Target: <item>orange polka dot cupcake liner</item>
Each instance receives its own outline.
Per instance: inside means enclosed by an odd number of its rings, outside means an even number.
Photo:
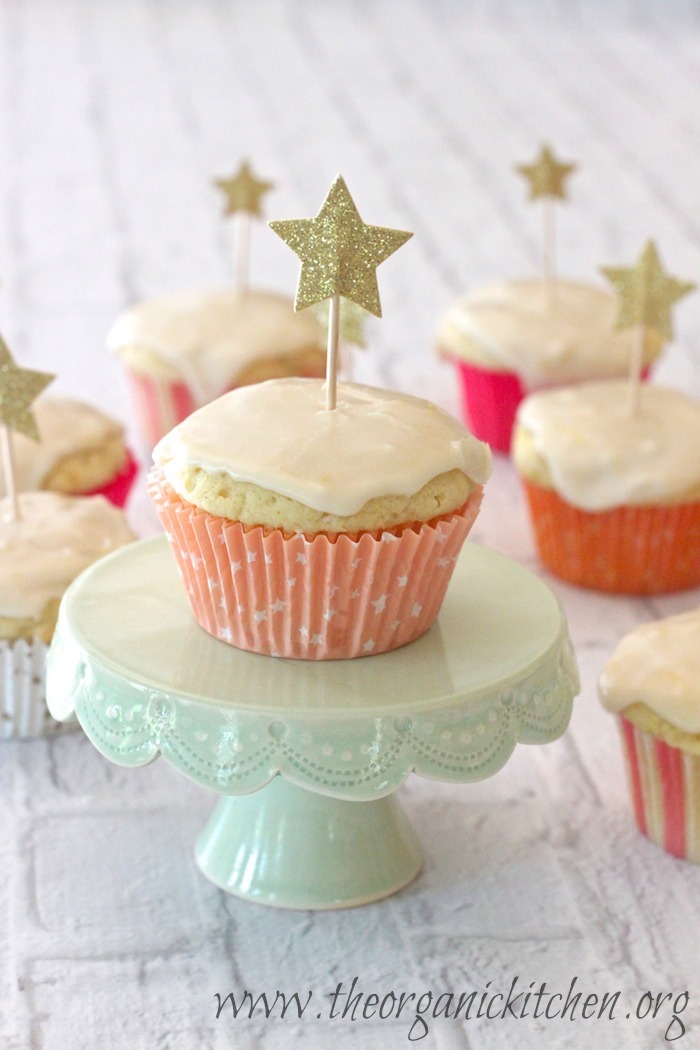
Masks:
[[[573,506],[560,498],[556,492],[523,479],[539,556],[545,567],[562,580],[583,587],[607,592],[642,595],[677,591],[700,585],[700,502],[666,505],[623,506],[600,512],[589,512]]]
[[[238,648],[272,656],[318,660],[346,659],[377,654],[405,645],[424,634],[436,619],[463,544],[477,516],[483,489],[476,488],[460,511],[422,523],[414,523],[396,529],[355,535],[287,534],[281,530],[245,526],[211,514],[181,499],[157,468],[149,475],[148,490],[170,543],[196,620],[208,633]]]

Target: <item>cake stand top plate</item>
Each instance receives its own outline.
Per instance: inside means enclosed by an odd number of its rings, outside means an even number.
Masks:
[[[345,661],[293,661],[240,651],[206,634],[193,618],[167,542],[162,536],[129,545],[92,566],[71,585],[64,598],[48,664],[47,697],[53,716],[63,721],[77,715],[90,739],[108,758],[123,765],[143,765],[161,753],[190,778],[224,793],[254,791],[279,771],[297,783],[345,798],[378,797],[391,791],[412,770],[441,779],[459,781],[480,779],[500,769],[517,741],[543,743],[563,733],[579,683],[561,607],[545,584],[522,566],[491,550],[467,543],[459,559],[438,620],[422,638],[393,652]]]

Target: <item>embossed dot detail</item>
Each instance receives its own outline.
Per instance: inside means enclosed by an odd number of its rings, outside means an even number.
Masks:
[[[287,727],[285,723],[281,721],[275,721],[268,728],[269,735],[277,742],[281,741],[287,735]]]

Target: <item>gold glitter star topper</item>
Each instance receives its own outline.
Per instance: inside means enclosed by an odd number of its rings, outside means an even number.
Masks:
[[[262,218],[261,200],[274,187],[274,183],[257,178],[253,172],[248,161],[244,160],[234,174],[228,178],[215,178],[213,183],[225,194],[224,216],[235,216],[236,228],[234,255],[234,267],[236,278],[236,285],[240,294],[247,289],[250,255],[250,223],[253,216]]]
[[[54,375],[18,368],[14,362],[4,341],[0,335],[0,425],[0,432],[6,487],[14,520],[19,519],[19,507],[17,499],[11,438],[11,431],[20,433],[36,441],[41,440],[31,407],[32,403],[41,392],[55,377]]]
[[[516,170],[525,177],[529,184],[530,194],[528,199],[532,200],[543,197],[566,199],[567,195],[564,184],[566,180],[576,169],[576,164],[558,161],[547,145],[543,145],[538,156],[532,164],[522,164],[516,166]]]
[[[672,318],[672,306],[696,287],[695,283],[674,278],[664,272],[655,244],[650,240],[645,245],[635,264],[631,267],[602,267],[601,272],[611,281],[618,295],[619,309],[615,327],[619,329],[637,326],[638,331],[635,349],[630,362],[631,406],[634,411],[638,407],[641,387],[641,374],[644,366],[645,346],[648,331],[653,331],[665,342],[673,337]]]
[[[248,161],[244,160],[236,172],[228,178],[215,178],[214,183],[225,195],[224,215],[228,216],[238,212],[243,211],[262,218],[261,199],[274,187],[274,183],[256,178]]]
[[[409,232],[364,224],[342,177],[337,176],[317,216],[310,219],[274,221],[268,224],[302,260],[295,301],[295,310],[300,310],[326,299],[331,299],[330,308],[326,387],[328,409],[335,408],[335,396],[338,344],[339,306],[341,296],[381,318],[381,308],[375,269],[412,236]]]
[[[529,200],[535,200],[541,198],[543,206],[542,215],[543,228],[542,235],[542,255],[544,275],[552,294],[556,277],[556,226],[555,201],[566,199],[565,181],[576,169],[576,164],[558,161],[547,145],[543,145],[538,156],[532,164],[524,164],[516,166],[516,170],[527,179],[530,191]]]
[[[680,280],[665,273],[654,242],[650,240],[645,245],[634,266],[628,268],[620,267],[602,267],[601,271],[613,284],[619,296],[619,311],[615,327],[622,328],[638,325],[655,330],[669,341],[673,336],[671,309],[674,303],[694,289],[696,285],[692,282]]]

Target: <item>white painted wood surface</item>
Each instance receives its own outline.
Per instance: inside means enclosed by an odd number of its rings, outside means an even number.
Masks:
[[[219,221],[220,201],[209,181],[247,156],[280,187],[269,199],[270,218],[315,215],[335,172],[343,172],[365,221],[415,230],[416,237],[379,271],[385,320],[370,324],[371,349],[357,359],[356,377],[426,394],[455,412],[458,400],[451,370],[430,352],[435,319],[452,297],[478,281],[536,270],[540,222],[511,167],[532,157],[542,139],[582,165],[559,223],[562,271],[590,278],[601,263],[626,264],[652,234],[671,273],[700,280],[700,3],[677,0],[474,0],[312,0],[61,0],[4,0],[0,13],[0,327],[22,364],[59,371],[56,389],[93,398],[129,421],[131,412],[117,364],[104,353],[104,335],[116,312],[136,298],[230,279],[232,231]],[[325,993],[357,976],[365,993],[506,991],[513,978],[564,993],[574,976],[585,993],[623,992],[617,1020],[432,1020],[422,1046],[454,1050],[655,1048],[662,1045],[670,1011],[638,1021],[633,1008],[643,992],[691,993],[679,1046],[696,1047],[700,1038],[700,872],[649,845],[633,828],[614,726],[595,701],[595,677],[620,636],[639,622],[697,605],[698,591],[651,601],[599,596],[552,583],[569,616],[584,687],[566,738],[546,748],[519,748],[505,770],[489,782],[460,788],[411,779],[401,795],[428,852],[424,874],[401,895],[372,907],[329,914],[277,912],[230,899],[203,880],[194,867],[190,847],[214,800],[161,763],[133,772],[110,766],[81,737],[3,747],[0,766],[0,1045],[17,1050],[170,1050],[401,1047],[407,1045],[410,1019],[328,1020]],[[523,505],[510,463],[498,460],[475,538],[537,567]],[[215,1018],[215,994],[311,990],[323,1004],[302,1020]],[[677,309],[677,337],[657,375],[700,396],[700,295]],[[275,236],[260,227],[254,234],[254,282],[291,291],[297,261]],[[130,507],[133,521],[144,535],[157,528],[142,491]]]

